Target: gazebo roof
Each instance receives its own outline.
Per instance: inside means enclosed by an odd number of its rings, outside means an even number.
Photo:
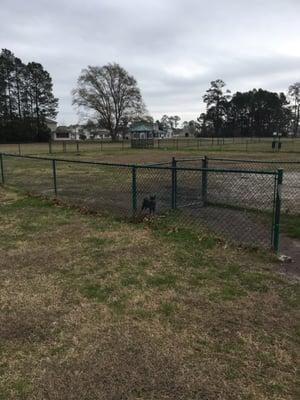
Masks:
[[[133,132],[151,132],[153,131],[153,127],[151,125],[144,122],[140,122],[142,123],[136,123],[130,127],[130,131]]]

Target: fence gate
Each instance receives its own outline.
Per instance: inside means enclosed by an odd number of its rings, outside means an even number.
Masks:
[[[218,234],[222,234],[236,242],[250,246],[271,248],[277,251],[279,247],[279,225],[281,201],[281,192],[283,175],[282,170],[276,171],[234,170],[203,168],[199,169],[187,168],[174,168],[173,199],[174,208],[181,210],[185,219],[203,224]]]

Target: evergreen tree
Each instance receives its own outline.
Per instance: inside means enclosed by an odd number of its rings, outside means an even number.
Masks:
[[[275,131],[287,134],[290,129],[292,118],[292,113],[286,95],[283,93],[270,92],[262,89],[256,89],[246,92],[237,92],[230,98],[228,91],[224,93],[223,89],[225,85],[223,81],[219,80],[211,82],[211,88],[205,93],[204,100],[207,105],[207,111],[200,116],[198,120],[201,125],[201,134],[206,136],[209,125],[213,125],[215,134],[225,136],[271,136]]]
[[[0,55],[0,141],[7,142],[45,140],[49,137],[49,132],[45,124],[46,118],[55,118],[57,111],[58,101],[53,94],[53,89],[52,80],[48,72],[44,70],[41,64],[31,62],[26,65],[9,50],[3,49]]]
[[[228,90],[224,91],[224,87],[227,85],[220,79],[211,82],[211,87],[207,90],[205,95],[203,96],[203,100],[207,106],[207,112],[208,120],[212,121],[214,128],[215,134],[219,137],[222,133],[222,128],[225,122],[228,105],[228,101],[230,98],[230,91]]]

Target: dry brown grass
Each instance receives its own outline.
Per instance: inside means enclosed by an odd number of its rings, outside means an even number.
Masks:
[[[63,158],[89,159],[94,160],[111,162],[132,163],[150,163],[170,161],[172,156],[179,158],[193,157],[200,155],[206,155],[220,157],[266,160],[300,160],[300,140],[290,141],[284,140],[283,146],[281,152],[273,152],[271,146],[271,139],[258,143],[251,144],[249,141],[247,147],[245,146],[246,140],[241,143],[232,143],[231,137],[226,140],[227,144],[224,146],[217,145],[215,140],[213,146],[207,144],[202,140],[202,145],[197,146],[197,140],[193,138],[189,140],[182,138],[179,142],[179,149],[176,148],[176,141],[170,140],[160,141],[160,146],[152,149],[131,149],[129,141],[122,150],[122,143],[108,143],[104,144],[102,150],[99,143],[80,143],[80,151],[78,155],[75,143],[67,143],[67,152],[63,153],[63,144],[58,142],[52,145],[52,156]],[[47,156],[51,156],[48,143],[29,143],[21,145],[21,154],[31,154]],[[19,154],[19,149],[18,144],[0,144],[0,151],[8,153]]]
[[[0,244],[1,248],[0,267],[1,274],[0,289],[0,400],[27,399],[75,400],[112,399],[189,399],[227,400],[231,399],[290,400],[298,398],[300,392],[297,386],[296,371],[299,349],[299,331],[296,326],[298,308],[297,291],[300,285],[278,273],[270,255],[236,248],[204,232],[169,227],[175,222],[164,219],[136,225],[119,222],[111,218],[82,214],[75,210],[18,194],[0,190]]]
[[[62,158],[83,159],[101,161],[106,162],[132,164],[138,164],[166,162],[170,162],[173,156],[178,159],[180,158],[199,157],[206,155],[210,157],[224,158],[264,160],[285,160],[300,161],[299,153],[285,153],[261,152],[251,151],[247,152],[239,151],[232,151],[224,149],[224,151],[215,151],[204,147],[197,150],[172,150],[166,149],[140,150],[110,151],[99,152],[91,151],[81,152],[78,156],[73,153],[58,154],[54,155]]]

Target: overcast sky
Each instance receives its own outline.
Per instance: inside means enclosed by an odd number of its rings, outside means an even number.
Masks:
[[[202,97],[211,80],[222,78],[232,91],[247,90],[257,87],[275,91],[286,91],[290,84],[300,80],[300,0],[68,0],[1,0],[0,15],[0,43],[2,48],[8,48],[25,62],[34,61],[42,63],[53,78],[54,92],[59,99],[59,113],[57,119],[60,124],[77,123],[78,116],[71,103],[71,91],[76,85],[76,81],[81,70],[88,65],[103,65],[109,62],[117,62],[136,77],[149,112],[154,118],[159,118],[164,114],[178,115],[184,120],[195,119],[203,109]]]

